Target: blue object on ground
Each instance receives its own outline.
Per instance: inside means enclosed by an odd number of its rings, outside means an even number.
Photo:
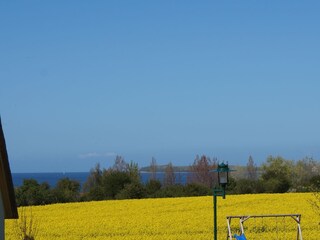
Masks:
[[[247,240],[244,234],[242,234],[239,236],[235,234],[234,237],[238,240]]]

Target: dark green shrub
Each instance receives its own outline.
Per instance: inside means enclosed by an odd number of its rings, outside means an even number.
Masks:
[[[159,190],[160,192],[160,190],[162,186],[160,181],[159,180],[151,179],[151,180],[147,182],[146,187],[146,192],[149,197],[151,197],[155,195]]]
[[[212,195],[212,190],[209,188],[201,184],[195,183],[189,183],[191,184],[187,184],[184,188],[185,196],[201,196]]]
[[[124,186],[124,188],[116,195],[116,199],[139,199],[144,198],[147,196],[145,187],[140,183],[138,182],[134,182]]]

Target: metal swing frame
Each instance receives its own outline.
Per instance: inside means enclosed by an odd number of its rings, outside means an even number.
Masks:
[[[300,224],[301,220],[301,214],[271,214],[269,215],[251,215],[231,216],[227,216],[227,221],[228,231],[227,240],[232,240],[231,225],[231,220],[234,219],[239,219],[240,221],[240,226],[241,234],[244,234],[244,225],[243,227],[244,222],[250,219],[251,218],[272,218],[285,217],[289,217],[293,219],[297,224],[297,240],[303,240],[302,236],[302,232]]]

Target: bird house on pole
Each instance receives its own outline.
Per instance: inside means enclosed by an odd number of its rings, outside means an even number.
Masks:
[[[18,214],[13,184],[10,168],[9,164],[8,157],[4,135],[1,122],[1,117],[0,120],[0,240],[4,240],[5,224],[5,219],[18,219]]]

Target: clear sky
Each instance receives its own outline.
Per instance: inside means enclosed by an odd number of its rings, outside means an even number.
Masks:
[[[237,1],[138,1],[46,1],[34,0],[16,1],[2,0],[0,6],[0,112],[5,133],[12,172],[88,171],[99,161],[103,167],[109,167],[117,154],[142,166],[148,165],[154,156],[159,164],[190,165],[197,154],[205,154],[233,164],[246,164],[250,154],[257,163],[265,161],[268,155],[280,155],[288,159],[297,160],[307,156],[320,160],[320,1]]]

